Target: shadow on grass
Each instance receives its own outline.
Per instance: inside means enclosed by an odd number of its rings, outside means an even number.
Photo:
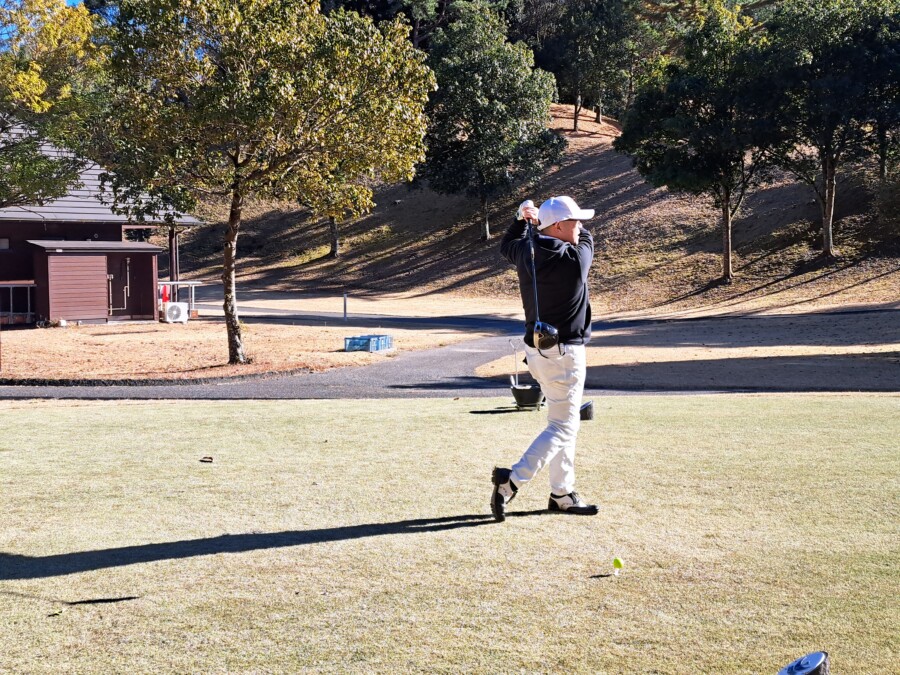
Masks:
[[[227,534],[216,537],[76,552],[40,557],[34,557],[0,552],[0,580],[21,580],[53,577],[156,561],[173,560],[224,553],[235,553],[356,539],[375,536],[435,532],[492,524],[496,522],[490,514],[473,514],[401,521],[390,523],[378,523],[300,531],[289,531],[270,533]],[[508,518],[547,514],[545,510],[506,513]],[[98,602],[111,602],[119,599],[102,599]]]
[[[141,599],[141,596],[129,596],[107,597],[70,601],[47,597],[26,593],[11,591],[0,591],[0,595],[15,597],[31,600],[37,600],[53,604],[69,606],[74,606],[104,604],[113,604]]]
[[[515,406],[508,407],[486,410],[471,410],[469,414],[478,415],[495,415],[521,412],[524,410]]]

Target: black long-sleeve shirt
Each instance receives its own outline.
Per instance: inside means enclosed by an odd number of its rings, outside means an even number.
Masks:
[[[534,236],[537,291],[541,321],[552,325],[558,330],[561,344],[587,344],[591,335],[591,310],[587,283],[588,273],[593,260],[594,246],[591,234],[582,228],[577,245],[538,233]],[[515,220],[502,238],[500,246],[501,255],[516,266],[526,320],[524,341],[533,348],[533,330],[538,317],[532,281],[531,264],[531,254],[525,220]]]

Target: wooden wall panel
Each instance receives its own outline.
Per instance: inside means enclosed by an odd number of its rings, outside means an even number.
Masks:
[[[107,267],[106,255],[79,254],[75,255],[52,255],[48,256],[50,319],[83,320],[107,319],[108,314]]]

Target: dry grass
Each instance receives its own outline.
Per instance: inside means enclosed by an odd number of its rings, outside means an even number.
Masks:
[[[397,351],[433,348],[472,338],[474,334],[445,329],[404,329],[376,330],[349,325],[330,326],[301,324],[246,323],[242,329],[247,353],[253,362],[244,366],[229,366],[225,327],[221,321],[209,319],[177,324],[86,325],[47,329],[3,330],[3,366],[0,376],[13,380],[86,378],[108,380],[187,379],[221,377],[300,369],[319,371],[335,367],[367,364],[392,357]],[[344,337],[374,333],[393,335],[395,349],[392,353],[344,352]]]
[[[532,515],[493,525],[487,514],[489,467],[510,462],[543,424],[540,413],[477,415],[507,406],[508,400],[185,403],[0,402],[0,579],[0,669],[15,672],[534,672],[773,673],[804,652],[827,649],[836,673],[890,672],[898,654],[900,474],[900,399],[896,396],[791,396],[605,397],[595,401],[598,419],[582,426],[578,464],[581,490],[604,505],[598,518]],[[546,506],[546,478],[522,491],[513,506],[527,513]],[[624,575],[609,576],[614,555],[626,561]]]

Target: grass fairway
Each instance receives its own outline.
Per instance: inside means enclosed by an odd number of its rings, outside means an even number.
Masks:
[[[16,672],[365,671],[656,673],[772,673],[809,650],[829,650],[834,673],[893,672],[900,657],[900,449],[900,397],[894,396],[608,396],[594,400],[596,419],[582,426],[578,464],[580,490],[603,505],[601,516],[589,518],[543,514],[548,493],[544,474],[520,493],[512,508],[525,513],[496,525],[489,517],[490,468],[510,463],[543,425],[544,413],[477,414],[509,405],[506,399],[248,402],[0,402],[0,669]],[[621,576],[610,576],[615,555],[626,562]]]

